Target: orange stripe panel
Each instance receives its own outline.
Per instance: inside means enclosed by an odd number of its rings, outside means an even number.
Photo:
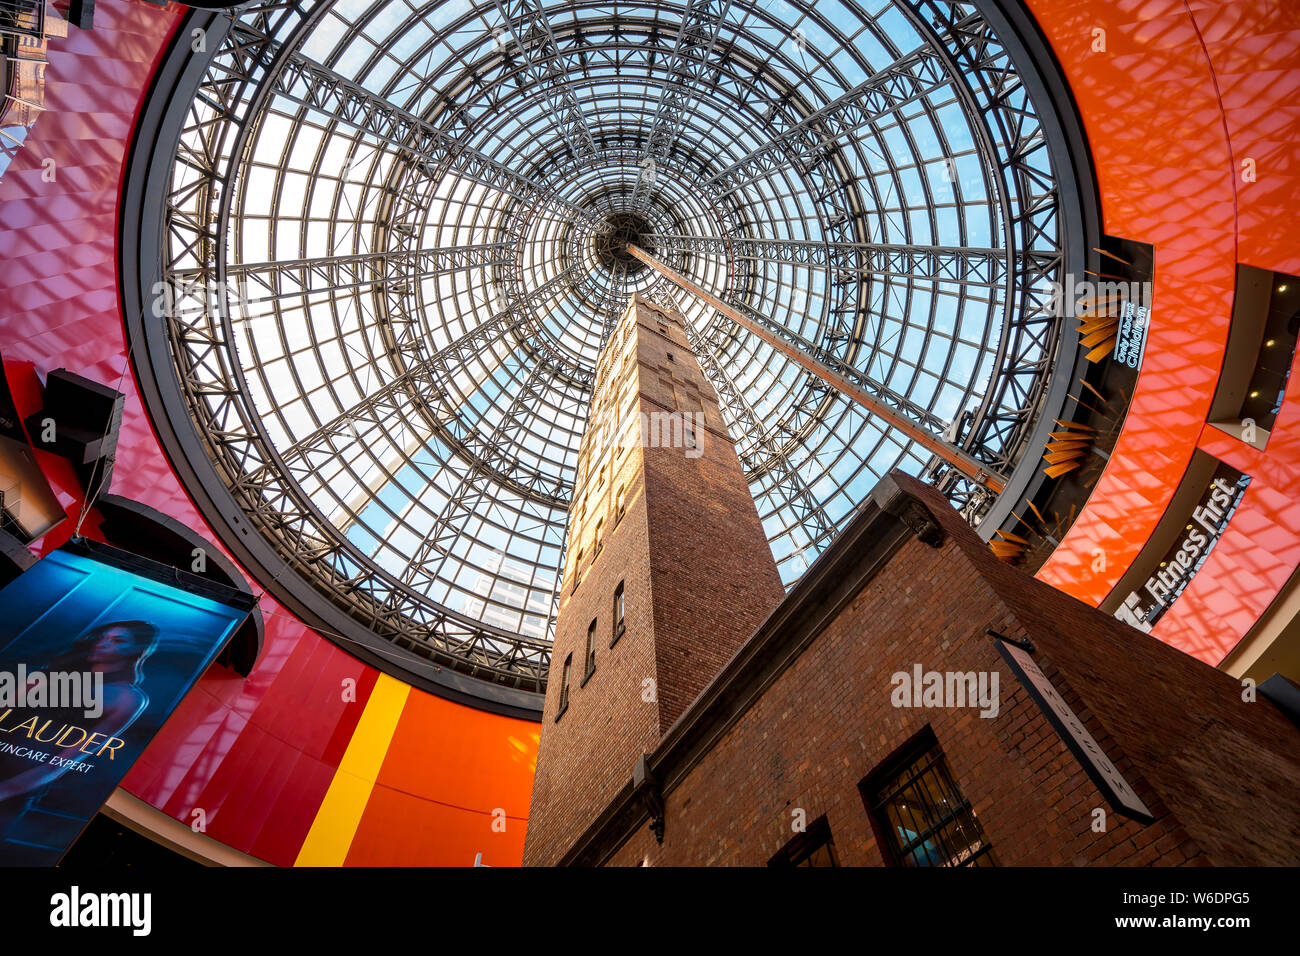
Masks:
[[[350,865],[471,865],[480,851],[486,864],[497,866],[520,865],[540,730],[536,723],[481,712],[413,689],[394,732],[370,800],[361,819],[346,862]]]

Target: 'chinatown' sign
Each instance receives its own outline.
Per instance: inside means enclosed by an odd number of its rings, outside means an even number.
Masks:
[[[1166,555],[1154,572],[1142,586],[1130,593],[1114,617],[1148,633],[1158,619],[1171,607],[1200,568],[1224,530],[1249,481],[1247,477],[1225,465],[1221,465],[1198,506],[1193,511],[1184,531],[1175,545]]]

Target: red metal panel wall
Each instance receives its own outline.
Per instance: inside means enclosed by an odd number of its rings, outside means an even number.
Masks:
[[[1250,473],[1255,479],[1224,536],[1197,578],[1153,632],[1170,643],[1216,665],[1258,618],[1300,562],[1300,516],[1287,500],[1300,472],[1300,428],[1294,384],[1264,455],[1203,425],[1216,387],[1230,322],[1237,262],[1280,271],[1300,272],[1300,246],[1293,226],[1300,217],[1300,163],[1293,146],[1300,138],[1300,9],[1289,0],[1224,3],[1175,0],[1101,0],[1087,4],[1050,0],[1028,0],[1068,76],[1091,140],[1100,183],[1104,227],[1110,234],[1151,243],[1156,248],[1153,317],[1144,364],[1120,441],[1081,516],[1038,577],[1095,605],[1103,601],[1149,539],[1199,443]],[[1103,29],[1106,51],[1092,49]],[[1243,163],[1253,159],[1253,182]]]
[[[117,210],[123,166],[136,114],[157,57],[184,8],[162,8],[135,0],[108,0],[97,5],[94,28],[53,42],[46,77],[46,109],[0,184],[0,350],[18,407],[24,416],[40,409],[39,377],[61,365],[127,394],[112,492],[147,503],[217,541],[168,465],[141,405],[127,363],[117,284]],[[128,775],[125,789],[188,824],[201,808],[211,837],[275,864],[292,864],[324,799],[373,688],[378,672],[308,629],[265,595],[266,639],[261,661],[247,680],[218,667],[204,676]],[[497,782],[497,803],[525,816],[532,775],[530,762],[510,759],[520,722],[439,700],[440,734],[498,742],[481,763]],[[353,839],[354,853],[408,863],[468,863],[458,846],[443,849],[445,833],[406,834],[392,826],[360,831]],[[38,451],[39,460],[70,518],[39,543],[43,551],[59,546],[71,534],[83,497],[70,465],[55,456]],[[472,781],[443,776],[405,795],[416,807],[466,806]],[[418,739],[431,732],[429,710],[412,704],[430,696],[413,690],[393,735]],[[404,749],[396,760],[439,761],[438,745]],[[519,847],[498,846],[490,862],[505,866],[522,858],[522,833]],[[356,680],[356,701],[344,701],[343,679]],[[54,159],[54,181],[42,180],[45,159]],[[82,532],[95,536],[93,512]]]
[[[1300,275],[1300,155],[1300,4],[1285,0],[1247,4],[1197,3],[1191,6],[1222,97],[1224,121],[1237,165],[1248,159],[1255,161],[1255,182],[1238,181],[1237,258],[1243,264]],[[1300,383],[1294,361],[1284,403],[1263,453],[1207,425],[1198,445],[1252,476],[1252,483],[1226,532],[1191,585],[1153,633],[1211,663],[1218,663],[1254,625],[1300,564],[1300,513],[1295,494],[1300,484]]]

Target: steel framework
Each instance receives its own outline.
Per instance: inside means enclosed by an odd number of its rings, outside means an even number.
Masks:
[[[977,522],[990,497],[765,342],[601,242],[616,224],[661,260],[786,343],[1001,475],[1019,465],[1063,346],[1051,291],[1067,267],[1054,148],[1012,50],[975,0],[895,0],[870,11],[853,0],[796,0],[774,9],[752,0],[660,0],[617,14],[596,0],[473,0],[426,15],[403,4],[306,2],[245,5],[209,28],[192,87],[170,93],[183,116],[163,197],[161,263],[166,302],[156,314],[207,470],[310,590],[381,637],[439,664],[526,691],[544,687],[578,449],[600,350],[631,294],[642,292],[680,309],[704,371],[716,388],[785,580],[792,583],[889,467],[927,474]]]

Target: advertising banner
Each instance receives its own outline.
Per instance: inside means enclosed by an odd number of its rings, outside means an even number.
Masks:
[[[98,544],[80,541],[50,554],[0,591],[0,865],[54,865],[96,813],[176,706],[246,617],[255,599],[223,585]]]

